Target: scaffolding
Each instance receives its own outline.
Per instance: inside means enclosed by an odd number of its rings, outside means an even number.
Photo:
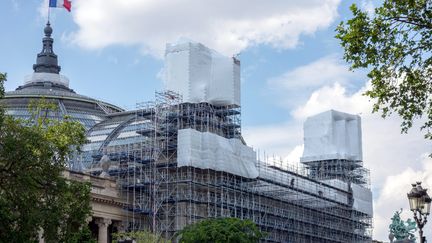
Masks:
[[[340,179],[346,182],[350,182],[361,185],[365,187],[369,188],[370,183],[369,178],[369,170],[364,167],[362,161],[354,161],[343,159],[335,159],[331,160],[323,160],[307,162],[303,162],[306,166],[306,168],[310,171],[309,176],[321,180],[336,179]]]
[[[197,168],[190,166],[177,167],[177,134],[180,129],[190,128],[203,132],[210,132],[229,139],[233,138],[241,139],[240,106],[217,106],[206,103],[183,103],[180,94],[168,92],[156,92],[155,102],[139,104],[135,112],[134,123],[137,127],[136,132],[141,135],[136,142],[125,145],[106,148],[106,152],[115,165],[109,174],[117,176],[122,196],[127,200],[128,230],[133,231],[147,229],[166,239],[176,241],[176,233],[187,225],[206,218],[233,217],[252,220],[267,234],[263,242],[371,242],[372,216],[354,209],[350,183],[355,183],[368,187],[367,173],[361,171],[362,166],[355,167],[357,176],[330,174],[324,175],[313,167],[291,166],[284,163],[266,158],[256,160],[255,165],[259,172],[259,177],[251,179],[232,174],[228,172]]]

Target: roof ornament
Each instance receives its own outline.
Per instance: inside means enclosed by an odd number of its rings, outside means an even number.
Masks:
[[[52,73],[59,74],[61,68],[58,64],[58,60],[56,55],[53,50],[53,42],[54,42],[53,38],[51,38],[52,31],[53,31],[50,25],[50,22],[48,21],[45,28],[44,29],[45,36],[42,41],[43,45],[42,51],[38,54],[37,53],[37,57],[36,64],[33,65],[34,72],[37,73]]]
[[[392,243],[395,237],[397,241],[402,240],[400,241],[405,240],[402,242],[415,242],[415,237],[414,232],[417,230],[416,223],[410,219],[406,220],[408,221],[403,221],[401,218],[402,208],[400,211],[396,211],[392,218],[391,217],[392,222],[389,226],[390,233],[389,238]]]

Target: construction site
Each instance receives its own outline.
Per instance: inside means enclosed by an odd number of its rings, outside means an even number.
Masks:
[[[213,78],[203,72],[206,59],[212,59],[213,53],[200,44],[186,43],[173,46],[172,51],[167,53],[168,71],[168,87],[180,92],[185,87],[204,87],[202,91],[183,90],[182,95],[174,91],[156,92],[154,102],[139,103],[136,110],[120,113],[115,113],[89,131],[88,136],[93,143],[89,144],[87,157],[94,173],[99,173],[103,162],[110,165],[106,171],[120,182],[121,193],[127,200],[129,214],[128,219],[129,230],[149,229],[167,239],[175,240],[175,234],[186,225],[208,218],[233,217],[252,220],[267,234],[265,242],[370,242],[372,233],[372,205],[369,184],[369,171],[362,166],[360,117],[334,111],[328,111],[329,117],[312,120],[312,130],[305,127],[305,133],[311,131],[310,140],[305,140],[305,152],[310,154],[302,158],[302,165],[293,165],[255,151],[247,146],[241,134],[241,113],[239,101],[235,91],[239,85],[239,77],[234,77],[239,68],[240,62],[234,58],[224,59],[225,71],[231,83],[222,88],[216,89],[211,86]],[[331,134],[321,134],[313,129],[323,125],[334,126],[330,132],[341,131],[335,137]],[[177,63],[180,59],[182,65],[198,65],[198,67],[188,67],[188,72],[179,71]],[[327,145],[313,143],[317,139],[322,141],[325,137]],[[342,152],[322,146],[339,146]],[[187,53],[187,62],[181,59],[182,52]],[[209,70],[221,70],[212,66]],[[208,97],[219,98],[213,101]],[[215,65],[213,60],[208,65]]]
[[[188,42],[168,44],[165,56],[166,80],[166,91],[156,92],[154,101],[139,103],[134,110],[126,111],[113,105],[78,95],[59,79],[55,82],[49,80],[60,72],[56,56],[44,57],[42,53],[38,64],[44,67],[51,65],[58,67],[55,71],[35,69],[36,76],[15,91],[6,93],[5,101],[7,114],[24,117],[28,116],[24,109],[30,98],[34,99],[36,93],[43,94],[49,88],[48,98],[59,103],[61,115],[68,115],[86,126],[88,143],[84,145],[82,153],[78,154],[71,160],[70,169],[116,179],[119,192],[125,203],[123,208],[127,219],[125,223],[127,231],[149,230],[167,240],[178,241],[176,233],[187,225],[209,218],[232,217],[252,220],[266,235],[262,242],[353,242],[372,242],[372,196],[369,179],[369,171],[363,167],[360,116],[331,110],[309,117],[304,124],[304,152],[299,164],[290,163],[250,148],[241,133],[240,74],[240,61],[235,58],[223,56],[199,43]],[[52,47],[51,31],[45,30],[44,46]],[[44,58],[51,58],[51,64],[46,64]]]
[[[166,239],[173,239],[175,233],[187,225],[206,218],[231,217],[250,219],[267,233],[266,242],[371,242],[372,215],[363,208],[353,207],[354,203],[363,200],[355,192],[369,188],[368,171],[362,167],[360,162],[342,160],[316,161],[313,165],[296,167],[258,155],[253,159],[256,170],[247,176],[235,174],[210,166],[194,166],[198,161],[191,160],[185,164],[178,158],[184,156],[183,151],[179,151],[179,138],[183,139],[183,133],[193,131],[192,133],[217,134],[227,139],[240,139],[239,111],[238,107],[218,107],[207,104],[191,104],[181,103],[181,97],[171,92],[156,93],[156,103],[148,104],[136,110],[129,126],[133,126],[139,135],[134,138],[134,142],[106,147],[103,153],[93,153],[95,160],[109,159],[110,167],[109,174],[116,177],[121,186],[122,195],[127,199],[130,213],[128,219],[129,230],[137,230],[148,229],[161,235]],[[101,124],[105,127],[116,125],[116,118],[109,122]],[[223,160],[230,155],[222,154],[217,159]]]

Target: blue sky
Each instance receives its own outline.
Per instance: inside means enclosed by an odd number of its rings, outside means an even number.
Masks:
[[[62,9],[51,9],[51,22],[54,29],[55,51],[58,55],[63,74],[71,79],[71,87],[79,93],[103,99],[126,108],[133,108],[136,102],[152,99],[154,91],[162,89],[162,82],[157,76],[163,65],[162,57],[156,57],[149,55],[144,55],[136,44],[129,45],[122,43],[118,43],[99,49],[90,50],[81,48],[74,43],[67,40],[66,36],[74,32],[79,28],[73,18],[74,10],[71,14]],[[333,31],[341,18],[349,14],[347,10],[350,3],[346,1],[339,5],[339,17],[335,18],[329,27],[310,34],[304,34],[295,48],[275,48],[268,44],[253,45],[241,50],[240,58],[242,62],[243,78],[242,96],[243,106],[243,124],[257,125],[286,120],[290,116],[278,104],[278,97],[274,95],[274,90],[270,90],[266,82],[270,78],[276,77],[293,68],[306,64],[324,56],[341,52]],[[2,52],[4,56],[10,57],[14,56],[13,60],[2,58],[0,65],[8,74],[9,80],[6,84],[6,89],[10,90],[21,84],[24,75],[31,74],[36,55],[40,51],[43,26],[46,22],[46,18],[40,14],[41,0],[7,0],[0,3],[3,10],[7,10],[3,16],[8,20],[0,24],[7,37],[2,39]],[[357,86],[361,86],[362,82],[354,82]],[[256,110],[260,110],[260,115],[254,114]],[[121,84],[122,92],[117,91]],[[176,41],[172,39],[167,41]]]
[[[324,0],[291,1],[285,0],[263,1],[252,0],[224,1],[206,1],[184,0],[172,1],[130,0],[126,1],[104,0],[73,0],[71,14],[62,9],[51,9],[51,23],[54,30],[54,50],[59,57],[62,73],[70,79],[70,86],[78,93],[107,101],[127,109],[133,109],[136,102],[152,100],[155,90],[162,90],[161,71],[163,67],[163,52],[165,43],[184,37],[198,41],[228,56],[239,54],[242,71],[242,116],[243,134],[248,144],[291,162],[297,161],[302,152],[302,124],[306,117],[331,108],[354,114],[361,114],[363,122],[363,133],[364,163],[371,171],[372,187],[374,194],[375,223],[374,238],[384,240],[388,237],[387,226],[394,211],[408,206],[404,193],[398,194],[409,190],[411,181],[421,180],[432,188],[432,161],[424,155],[430,152],[431,144],[423,140],[421,133],[416,126],[406,135],[400,135],[399,120],[396,116],[383,120],[376,114],[370,114],[371,104],[367,98],[361,95],[367,87],[366,71],[349,72],[347,64],[341,59],[343,51],[334,37],[334,30],[340,21],[350,18],[349,6],[355,1],[364,9],[370,10],[374,3],[368,0],[358,1]],[[2,19],[0,26],[3,34],[0,43],[0,71],[9,73],[5,90],[12,90],[22,84],[24,76],[32,73],[32,66],[41,47],[41,40],[46,19],[46,3],[42,0],[2,0],[0,4]]]

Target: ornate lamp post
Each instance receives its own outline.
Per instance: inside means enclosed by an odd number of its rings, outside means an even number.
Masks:
[[[423,189],[421,186],[421,182],[417,182],[416,184],[412,184],[412,190],[407,194],[410,206],[411,211],[413,211],[415,220],[419,229],[420,243],[425,243],[425,237],[423,237],[423,230],[422,230],[424,226],[427,222],[427,216],[429,215],[430,211],[431,199],[427,193],[427,189]]]

